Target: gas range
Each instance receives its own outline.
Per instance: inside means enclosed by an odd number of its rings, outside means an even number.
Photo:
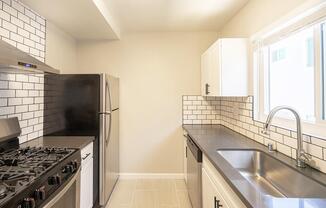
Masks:
[[[31,147],[19,148],[18,139],[17,137],[2,140],[0,136],[0,208],[37,208],[42,207],[54,198],[67,183],[79,172],[81,160],[80,157],[80,150],[71,148],[41,147]],[[0,124],[1,129],[2,120]]]

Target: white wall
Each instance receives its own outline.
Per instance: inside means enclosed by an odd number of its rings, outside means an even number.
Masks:
[[[183,173],[183,139],[181,126],[182,122],[182,94],[200,94],[200,56],[216,39],[217,33],[204,32],[202,33],[148,33],[130,34],[122,37],[120,41],[92,42],[86,42],[78,44],[78,70],[73,71],[79,73],[98,73],[105,72],[120,77],[121,92],[120,103],[120,116],[121,172],[126,173]]]
[[[61,72],[75,70],[77,66],[77,58],[76,53],[77,41],[71,36],[53,24],[49,21],[47,21],[46,30],[46,53],[45,62],[49,65],[55,68],[60,70]]]
[[[305,6],[322,0],[259,0],[250,0],[248,4],[239,11],[218,33],[219,38],[238,37],[244,37],[249,38],[256,34],[274,27],[279,24],[278,22],[282,21],[301,11]],[[250,57],[249,63],[250,67],[249,68],[248,83],[249,94],[254,95],[253,82],[252,60]]]
[[[219,37],[249,37],[255,33],[259,31],[276,21],[283,16],[287,15],[290,12],[295,9],[299,6],[308,1],[309,0],[250,0],[248,4],[243,8],[219,31]]]

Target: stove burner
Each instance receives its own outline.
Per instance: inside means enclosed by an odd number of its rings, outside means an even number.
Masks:
[[[40,147],[36,148],[27,147],[24,148],[9,150],[0,153],[0,204],[5,200],[25,188],[48,171],[53,167],[57,165],[75,151],[75,149],[59,148],[44,148]]]

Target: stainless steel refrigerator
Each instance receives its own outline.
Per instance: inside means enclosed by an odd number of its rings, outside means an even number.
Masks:
[[[94,136],[94,177],[93,181],[94,185],[93,191],[94,207],[104,206],[107,202],[118,179],[119,173],[119,79],[106,74],[74,74],[54,75],[50,74],[45,76],[44,103],[44,135],[89,136]]]
[[[100,124],[100,178],[99,182],[100,194],[100,205],[103,206],[106,204],[111,194],[118,179],[119,175],[119,79],[108,75],[102,75],[101,80],[101,101]]]

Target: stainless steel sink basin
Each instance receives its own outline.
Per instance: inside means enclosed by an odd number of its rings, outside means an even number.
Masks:
[[[265,195],[270,195],[274,197],[303,198],[326,198],[326,186],[323,185],[307,177],[289,166],[267,154],[263,152],[255,150],[218,150],[217,152],[234,168],[248,181],[258,190]]]

